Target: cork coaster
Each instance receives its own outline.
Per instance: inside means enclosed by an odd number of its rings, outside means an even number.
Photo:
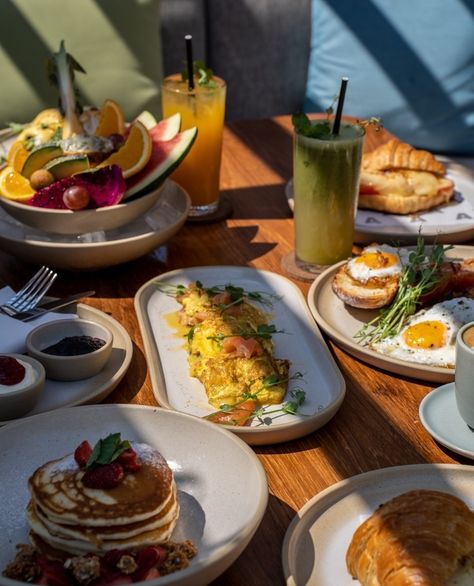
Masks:
[[[332,265],[305,265],[304,263],[298,262],[296,260],[295,252],[293,251],[281,257],[281,265],[282,269],[291,276],[300,280],[311,282],[315,280],[320,274]]]
[[[225,196],[221,196],[218,207],[216,211],[212,213],[200,216],[188,216],[187,223],[194,224],[201,224],[218,222],[228,218],[232,215],[233,211],[232,203],[229,198]]]

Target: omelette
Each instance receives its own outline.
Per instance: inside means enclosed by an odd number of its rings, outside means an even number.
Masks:
[[[250,303],[249,298],[259,298],[258,294],[247,294],[242,288],[233,286],[204,288],[201,283],[196,282],[180,290],[176,298],[182,307],[179,313],[180,322],[188,327],[187,336],[189,373],[203,383],[210,404],[217,409],[227,406],[236,406],[249,398],[253,399],[256,405],[277,404],[282,402],[288,387],[289,361],[275,358],[273,352],[272,334],[278,333],[274,325],[269,323],[269,315]]]

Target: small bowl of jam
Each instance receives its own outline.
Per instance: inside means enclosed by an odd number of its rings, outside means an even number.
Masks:
[[[111,331],[103,325],[93,321],[82,319],[56,320],[40,325],[29,333],[26,340],[27,353],[36,359],[44,366],[47,378],[64,381],[72,381],[85,379],[96,375],[104,368],[110,357],[113,346],[113,336]]]
[[[42,392],[45,382],[45,370],[41,363],[32,357],[19,354],[0,354],[0,420],[6,420],[16,418],[25,415],[35,406]]]

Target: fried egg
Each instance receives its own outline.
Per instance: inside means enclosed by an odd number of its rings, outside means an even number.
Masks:
[[[474,320],[474,299],[460,297],[438,303],[429,309],[420,311],[413,315],[400,333],[375,343],[371,347],[376,351],[397,359],[433,366],[454,367],[455,363],[455,345],[457,333],[462,326]]]
[[[347,266],[347,271],[354,280],[365,283],[374,278],[382,279],[398,277],[401,273],[404,264],[406,264],[409,252],[405,249],[397,248],[387,245],[371,245],[363,249],[360,255],[348,261]]]

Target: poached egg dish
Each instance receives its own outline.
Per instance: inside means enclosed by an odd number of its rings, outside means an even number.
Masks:
[[[372,344],[371,348],[382,354],[405,361],[434,366],[453,368],[455,364],[455,345],[457,333],[462,326],[474,320],[474,300],[466,297],[460,297],[438,303],[428,309],[415,313],[399,333]]]
[[[366,284],[369,280],[377,278],[399,277],[403,268],[402,260],[408,253],[408,251],[387,245],[370,245],[363,249],[362,253],[358,256],[348,261],[347,266],[347,272],[353,279]]]
[[[399,279],[404,266],[408,260],[409,250],[385,245],[372,244],[363,249],[360,255],[351,259],[340,268],[333,279],[332,286],[334,293],[345,303],[353,307],[368,309],[374,309],[383,307],[391,303],[397,292]]]

